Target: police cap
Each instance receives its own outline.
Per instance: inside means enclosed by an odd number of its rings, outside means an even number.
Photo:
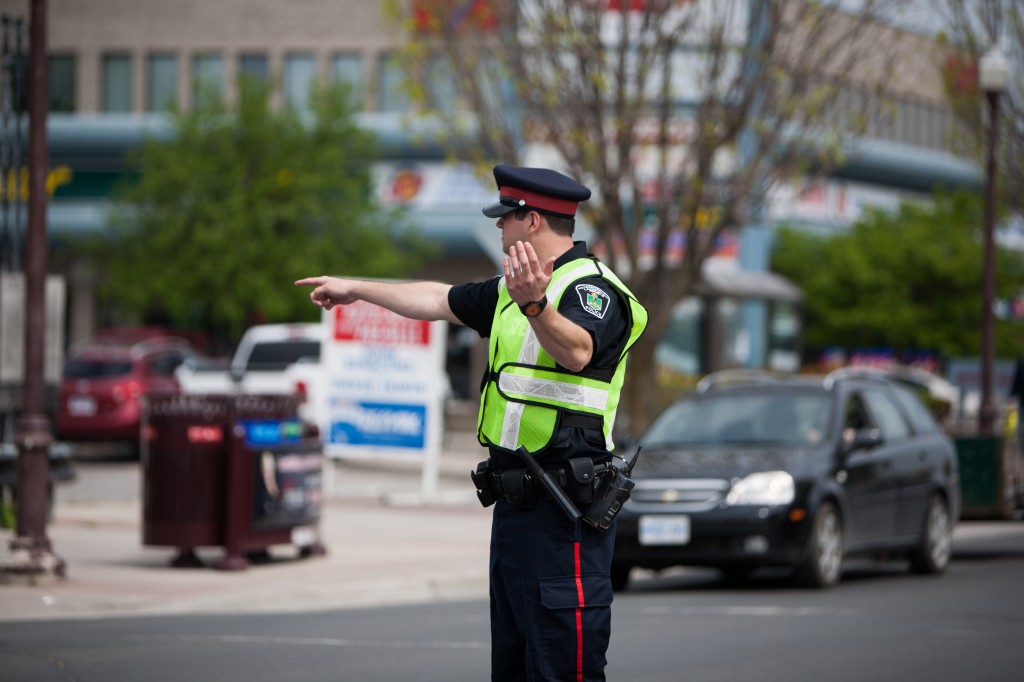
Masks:
[[[591,190],[565,175],[551,169],[522,167],[501,164],[494,167],[493,172],[499,192],[499,202],[482,209],[484,215],[491,218],[498,218],[518,209],[525,208],[558,216],[570,218],[574,217],[579,203],[590,198]]]

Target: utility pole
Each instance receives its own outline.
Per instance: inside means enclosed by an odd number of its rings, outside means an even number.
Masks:
[[[46,281],[48,266],[48,245],[46,225],[47,192],[45,186],[48,162],[46,126],[48,105],[46,28],[47,12],[46,0],[31,0],[28,91],[29,95],[29,131],[28,160],[29,176],[28,219],[24,258],[25,284],[25,356],[21,414],[17,424],[15,438],[18,447],[17,476],[18,483],[16,536],[10,543],[10,555],[1,568],[8,574],[64,577],[65,562],[54,553],[46,533],[49,479],[49,451],[53,436],[46,408],[44,369]]]

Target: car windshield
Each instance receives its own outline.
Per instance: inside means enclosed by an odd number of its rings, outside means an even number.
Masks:
[[[825,392],[809,390],[805,392],[778,391],[741,394],[734,392],[688,396],[678,401],[663,412],[648,429],[640,441],[646,446],[669,445],[763,444],[802,445],[817,444],[824,437],[827,427],[830,402]]]
[[[266,342],[255,344],[248,361],[248,368],[259,370],[281,370],[302,359],[318,360],[320,351],[320,341],[300,340],[287,340],[276,342]]]
[[[126,360],[77,358],[66,362],[64,369],[64,376],[73,379],[85,379],[108,378],[123,376],[129,374],[132,368],[131,362]]]

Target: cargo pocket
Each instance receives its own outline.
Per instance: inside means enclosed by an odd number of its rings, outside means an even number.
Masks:
[[[581,601],[576,577],[571,576],[540,579],[542,645],[545,675],[558,679],[575,680],[581,660],[578,643],[582,640],[582,666],[584,673],[603,670],[606,662],[605,657],[610,635],[610,610],[613,594],[610,578],[604,575],[584,575],[579,579],[582,586],[583,607],[577,620],[577,610]]]

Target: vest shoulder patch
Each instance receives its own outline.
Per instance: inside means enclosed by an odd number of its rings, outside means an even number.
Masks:
[[[588,284],[578,284],[575,288],[580,300],[582,306],[585,311],[602,320],[608,309],[610,302],[610,296],[603,290],[595,286]]]

